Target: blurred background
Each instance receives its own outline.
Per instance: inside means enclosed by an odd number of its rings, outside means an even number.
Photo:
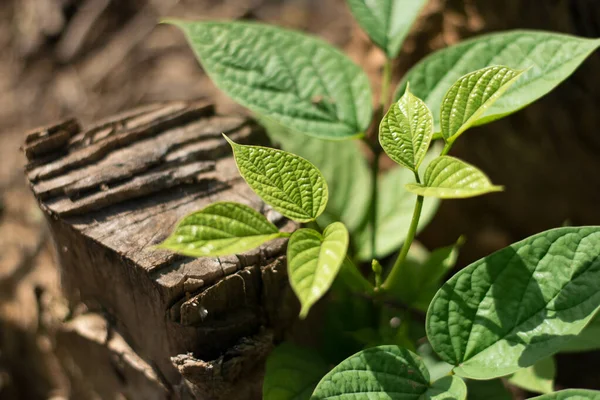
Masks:
[[[28,399],[65,398],[72,383],[53,351],[52,324],[45,320],[47,308],[61,309],[57,271],[52,254],[52,245],[36,203],[25,184],[23,169],[25,158],[19,150],[27,131],[74,115],[85,124],[103,116],[146,103],[164,100],[210,98],[222,113],[245,113],[214,87],[197,63],[179,30],[156,23],[162,15],[194,19],[253,19],[314,33],[342,49],[367,71],[377,92],[378,78],[385,57],[372,45],[353,20],[343,0],[0,0],[0,399]],[[514,116],[474,130],[452,151],[486,171],[493,181],[506,186],[505,193],[462,201],[445,201],[433,222],[419,237],[429,247],[451,244],[462,232],[468,237],[459,261],[459,267],[525,236],[563,224],[584,225],[600,224],[600,55],[597,51],[557,90]],[[395,82],[425,54],[483,32],[522,28],[551,30],[589,37],[600,37],[600,0],[430,0],[394,65]],[[558,356],[558,386],[600,388],[599,353]]]

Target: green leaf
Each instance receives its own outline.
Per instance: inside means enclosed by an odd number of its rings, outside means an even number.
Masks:
[[[460,376],[476,379],[488,379],[506,375],[534,364],[538,361],[555,353],[583,329],[600,306],[600,227],[564,227],[543,232],[511,245],[466,267],[445,283],[435,296],[428,310],[426,324],[427,335],[434,349],[443,360],[456,366],[454,372]]]
[[[379,140],[383,149],[390,158],[397,163],[413,171],[417,171],[428,150],[433,134],[433,116],[425,103],[410,93],[408,85],[405,94],[396,102],[390,108],[382,120],[379,129]]]
[[[491,380],[468,380],[467,382],[468,400],[513,400],[513,396],[506,388],[501,379],[495,379]]]
[[[410,182],[414,182],[414,175],[412,171],[402,167],[395,167],[379,178],[381,190],[378,195],[377,216],[377,228],[376,257],[382,258],[397,250],[402,244],[408,232],[415,204],[415,196],[406,189],[405,185]],[[371,243],[370,239],[371,231],[370,226],[365,226],[363,230],[355,232],[357,257],[363,261],[371,261]],[[431,220],[439,207],[440,201],[435,198],[427,198],[424,202],[417,232],[421,231]],[[427,154],[423,164],[427,163],[438,155],[441,147],[433,146]]]
[[[263,384],[263,400],[308,400],[318,382],[329,370],[327,363],[323,360],[317,352],[309,348],[300,347],[290,343],[285,342],[276,347],[267,359],[265,376]]]
[[[566,345],[562,347],[561,352],[567,353],[574,352],[582,352],[596,350],[600,349],[600,314],[596,314],[580,334],[571,339]]]
[[[600,391],[591,390],[583,389],[568,389],[560,391],[531,398],[530,400],[593,400],[600,400]]]
[[[316,219],[325,209],[328,198],[328,189],[325,179],[317,168],[307,160],[293,154],[283,151],[265,147],[236,144],[224,135],[233,148],[234,157],[240,173],[251,188],[268,204],[283,215],[298,222],[307,222]]]
[[[321,138],[342,139],[359,136],[366,130],[372,117],[372,99],[370,86],[366,74],[340,51],[320,39],[300,33],[272,26],[246,22],[189,22],[174,20],[168,22],[182,29],[200,62],[215,84],[236,101],[257,113],[265,115],[283,125],[301,133]]]
[[[278,228],[267,220],[264,216],[248,206],[232,202],[219,202],[210,205],[200,211],[191,214],[185,217],[180,221],[172,234],[157,247],[168,249],[181,254],[194,257],[213,256],[220,256],[243,253],[252,249],[272,239],[289,236],[288,233],[279,232]]]
[[[295,231],[290,238],[287,251],[288,271],[291,286],[301,303],[300,319],[306,317],[312,305],[323,296],[330,287],[345,259],[349,240],[348,231],[342,223],[337,222],[326,227],[322,235],[317,231],[305,228]]]
[[[462,77],[452,85],[442,100],[441,109],[441,134],[447,142],[452,142],[462,133],[475,124],[480,118],[500,97],[504,93],[514,84],[524,71],[518,71],[502,66],[492,66],[472,72]]]
[[[502,186],[493,185],[485,174],[477,168],[459,159],[449,156],[440,156],[432,161],[428,166],[425,173],[423,184],[415,183],[410,183],[405,185],[410,192],[423,196],[447,199],[466,198],[504,190]]]
[[[556,367],[553,357],[548,357],[537,362],[533,365],[519,370],[508,378],[508,382],[516,386],[529,391],[539,393],[549,393],[553,392],[554,380],[556,373]]]
[[[431,380],[435,381],[445,376],[449,375],[454,366],[440,360],[439,357],[433,350],[428,342],[425,342],[418,347],[416,352],[420,356],[428,370],[429,371]]]
[[[396,57],[406,36],[409,32],[411,26],[428,0],[349,0],[347,1],[352,13],[361,26],[368,34],[372,41],[383,50],[387,53],[388,58],[392,59]]]
[[[368,400],[377,398],[418,399],[450,399],[461,400],[466,398],[466,386],[460,378],[454,377],[447,377],[432,384],[426,367],[417,355],[398,346],[386,345],[371,348],[361,351],[343,361],[320,380],[310,400],[321,400],[335,398],[341,400]]]
[[[436,52],[421,61],[406,74],[396,93],[396,99],[403,95],[405,86],[409,82],[413,93],[425,101],[434,114],[436,131],[440,130],[439,118],[443,96],[457,79],[472,71],[493,65],[505,65],[514,69],[523,69],[531,67],[477,122],[478,125],[489,122],[515,112],[547,94],[570,75],[600,44],[600,39],[587,39],[568,35],[539,31],[517,30],[480,36]]]
[[[341,141],[322,140],[304,135],[298,135],[267,118],[263,118],[259,121],[265,126],[271,139],[280,145],[282,149],[305,158],[316,166],[321,172],[328,184],[329,190],[329,199],[325,210],[318,220],[320,226],[325,226],[336,221],[342,221],[351,233],[364,221],[368,210],[372,182],[370,175],[369,167],[364,155],[359,146],[360,142],[355,140]]]

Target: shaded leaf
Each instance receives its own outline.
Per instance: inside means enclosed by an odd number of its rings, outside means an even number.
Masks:
[[[328,188],[325,180],[319,170],[307,160],[287,152],[271,148],[236,144],[226,137],[234,152],[234,157],[240,173],[251,188],[268,204],[283,215],[298,222],[307,222],[315,219],[324,211],[328,198]]]
[[[524,71],[518,71],[502,66],[492,66],[472,72],[458,79],[449,89],[442,100],[441,109],[441,133],[446,141],[453,141],[463,132],[477,123],[480,118],[521,75]]]
[[[391,59],[396,57],[406,36],[408,33],[412,24],[419,14],[423,6],[426,4],[427,0],[347,0],[349,6],[355,18],[367,33],[373,42],[383,50],[387,55]]]
[[[467,382],[468,400],[513,400],[513,396],[504,385],[501,379],[495,379],[491,380],[467,380]]]
[[[397,102],[393,103],[381,122],[379,129],[379,140],[383,149],[390,158],[397,163],[413,171],[417,170],[428,150],[433,133],[433,116],[425,103],[410,93],[407,85],[406,92]]]
[[[514,69],[525,69],[531,67],[484,115],[476,124],[487,123],[512,113],[526,106],[548,93],[571,74],[600,44],[600,39],[587,39],[569,35],[541,31],[518,30],[485,35],[474,38],[431,54],[416,65],[406,74],[396,93],[396,99],[402,95],[407,82],[410,82],[411,89],[415,95],[424,100],[433,112],[436,132],[440,129],[439,118],[443,96],[454,82],[462,76],[472,71],[493,65],[505,65]]]
[[[295,231],[290,238],[287,251],[288,271],[291,286],[301,303],[300,317],[305,318],[313,304],[323,296],[332,284],[345,259],[348,246],[349,236],[348,232],[342,223],[337,222],[326,227],[322,235],[317,231],[305,228]]]
[[[429,374],[424,364],[416,354],[397,346],[386,345],[371,348],[361,351],[343,361],[327,374],[318,384],[311,399],[316,400],[336,398],[337,399],[369,400],[386,393],[393,394],[397,398],[411,398],[418,399],[422,395],[426,399],[446,399],[453,398],[457,400],[466,399],[466,387],[463,381],[457,377],[447,377],[431,385]]]
[[[459,159],[449,156],[440,156],[432,161],[428,166],[425,173],[423,184],[415,183],[406,184],[406,188],[411,192],[426,197],[434,197],[443,199],[466,198],[503,190],[502,186],[493,185],[485,174],[477,168]]]
[[[289,236],[289,234],[281,232],[260,213],[245,205],[232,202],[219,202],[210,205],[200,211],[191,214],[183,218],[169,237],[157,247],[168,249],[184,255],[195,257],[212,256],[221,256],[241,253],[251,250],[272,239]]]
[[[464,377],[476,379],[489,379],[509,374],[521,368],[528,367],[560,350],[570,339],[584,328],[600,305],[600,258],[597,253],[600,246],[600,227],[566,227],[543,232],[516,243],[472,264],[455,275],[443,285],[434,298],[428,310],[426,323],[427,335],[433,348],[443,360],[455,366],[455,373]]]
[[[600,391],[591,390],[583,389],[567,389],[552,393],[530,398],[530,400],[592,400],[600,400]]]
[[[263,400],[308,400],[320,379],[328,372],[329,368],[327,364],[320,356],[317,352],[309,348],[300,347],[290,343],[285,342],[274,349],[267,359],[265,376],[263,384]]]
[[[321,138],[340,139],[355,137],[363,133],[368,126],[372,115],[372,101],[370,85],[366,74],[339,50],[317,38],[278,27],[247,22],[189,22],[174,20],[168,22],[182,29],[201,64],[216,85],[239,103],[259,114],[263,114],[283,125],[299,132]]]
[[[575,337],[570,340],[566,345],[562,347],[561,352],[582,352],[596,350],[600,349],[600,314],[596,314],[583,330]]]
[[[519,370],[508,378],[508,382],[516,386],[529,391],[539,393],[549,393],[553,392],[554,380],[556,373],[556,367],[553,357],[548,357],[537,362],[533,365]]]
[[[319,225],[324,226],[337,221],[343,222],[352,233],[367,216],[372,182],[368,164],[357,140],[339,141],[323,140],[294,133],[268,119],[263,118],[259,121],[265,126],[271,139],[280,145],[282,149],[305,158],[316,166],[320,170],[328,185],[329,199],[325,210],[318,219]]]

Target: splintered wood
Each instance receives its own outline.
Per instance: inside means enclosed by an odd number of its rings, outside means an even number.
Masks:
[[[26,172],[31,188],[48,220],[58,253],[63,291],[73,309],[82,302],[90,311],[107,317],[111,324],[107,331],[115,330],[136,353],[139,379],[148,376],[154,377],[148,387],[166,388],[167,393],[185,398],[228,399],[254,398],[260,393],[261,371],[275,336],[293,320],[298,308],[288,286],[285,270],[285,240],[274,241],[246,254],[228,257],[192,259],[153,248],[170,233],[179,219],[216,201],[238,201],[259,210],[284,230],[293,231],[295,225],[267,207],[240,178],[228,145],[221,134],[225,133],[236,142],[259,144],[267,142],[262,129],[245,117],[216,115],[213,106],[204,102],[175,102],[148,106],[121,114],[84,129],[75,119],[29,133],[23,148],[29,162]],[[70,336],[82,331],[72,323]],[[88,338],[86,344],[99,342]],[[79,353],[74,359],[85,360]]]

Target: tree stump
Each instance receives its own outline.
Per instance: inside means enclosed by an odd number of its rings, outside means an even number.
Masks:
[[[57,334],[57,351],[68,376],[82,383],[76,390],[83,399],[88,392],[106,398],[148,399],[153,398],[243,399],[260,398],[264,361],[276,338],[297,317],[298,305],[287,283],[285,268],[285,240],[273,241],[252,252],[230,257],[192,259],[153,248],[170,233],[179,219],[216,201],[237,201],[255,208],[284,230],[292,231],[296,226],[268,207],[252,192],[239,175],[229,147],[220,133],[227,133],[235,142],[260,144],[267,140],[261,127],[245,117],[216,115],[212,104],[200,101],[150,105],[121,114],[83,129],[75,119],[47,128],[39,129],[28,135],[23,149],[28,159],[26,174],[32,190],[47,218],[56,247],[63,291],[69,311]]]

